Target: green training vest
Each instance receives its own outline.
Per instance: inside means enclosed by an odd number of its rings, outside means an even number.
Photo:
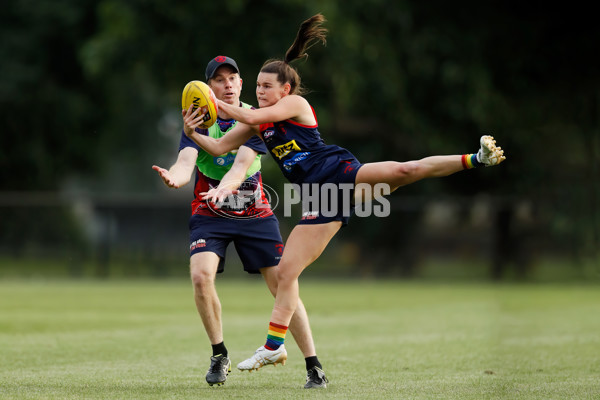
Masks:
[[[230,170],[234,162],[237,153],[237,149],[222,155],[215,157],[200,149],[197,157],[196,164],[200,172],[211,179],[221,180],[226,173]],[[208,129],[208,136],[217,139],[223,136],[237,125],[237,120],[227,131],[222,132],[217,122],[210,127]],[[247,171],[246,179],[261,169],[261,156],[259,153]],[[242,102],[242,107],[248,109],[252,108],[251,106]]]

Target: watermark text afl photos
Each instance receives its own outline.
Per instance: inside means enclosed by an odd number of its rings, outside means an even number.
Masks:
[[[389,184],[379,183],[375,185],[346,183],[326,183],[322,184],[312,183],[297,184],[285,183],[284,187],[283,206],[283,217],[291,217],[293,208],[300,204],[302,208],[302,219],[315,219],[319,217],[351,216],[364,217],[388,217],[390,213],[390,201],[384,197],[391,192]],[[209,207],[215,207],[215,211],[225,208],[230,209],[236,209],[243,208],[246,204],[250,204],[257,209],[269,210],[269,204],[261,202],[263,198],[267,200],[273,210],[280,205],[279,198],[274,190],[267,185],[263,184],[264,196],[258,195],[255,190],[238,190],[234,195],[230,195],[220,202],[216,204],[209,203]],[[229,218],[236,218],[235,215],[228,215]],[[260,212],[255,216],[260,217]]]

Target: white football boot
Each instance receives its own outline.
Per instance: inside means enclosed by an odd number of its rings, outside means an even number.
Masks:
[[[496,146],[496,142],[492,136],[482,136],[480,139],[480,148],[477,154],[477,160],[486,166],[492,166],[497,165],[506,159],[504,152],[501,148]]]
[[[283,344],[276,350],[271,351],[262,346],[257,349],[253,356],[241,362],[237,366],[237,368],[242,371],[247,370],[251,371],[253,370],[257,370],[265,365],[271,364],[275,365],[280,363],[284,366],[287,359],[287,353]]]

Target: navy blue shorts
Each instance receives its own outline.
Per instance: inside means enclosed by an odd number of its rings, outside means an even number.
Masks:
[[[223,273],[226,250],[232,240],[246,272],[254,274],[260,273],[261,268],[278,265],[282,255],[284,246],[279,229],[279,223],[275,215],[262,218],[236,219],[195,215],[190,218],[190,256],[197,253],[209,251],[217,254],[220,258],[218,273]]]
[[[298,224],[302,225],[307,224],[323,224],[335,221],[342,221],[342,227],[347,225],[350,217],[354,212],[354,187],[356,176],[362,165],[356,158],[344,159],[328,160],[323,164],[323,168],[328,168],[332,170],[322,182],[317,185],[311,184],[308,193],[304,191],[308,188],[303,186],[303,202],[302,217]],[[314,196],[318,194],[319,200],[316,204],[308,201],[306,194]]]

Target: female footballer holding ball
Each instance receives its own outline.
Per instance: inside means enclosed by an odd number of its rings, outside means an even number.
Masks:
[[[432,156],[415,161],[403,162],[390,161],[362,164],[347,150],[335,145],[326,145],[321,138],[315,113],[306,99],[301,96],[303,90],[299,74],[289,63],[307,56],[306,49],[315,41],[325,42],[326,30],[320,26],[326,20],[320,13],[302,23],[294,42],[287,52],[283,60],[269,60],[262,67],[257,79],[256,95],[260,109],[254,110],[231,106],[221,101],[217,105],[242,124],[238,124],[235,131],[217,140],[197,134],[194,129],[203,121],[197,111],[183,110],[185,133],[208,152],[217,155],[238,147],[256,133],[264,141],[269,151],[285,176],[290,182],[298,184],[353,184],[357,187],[373,187],[377,184],[386,184],[391,192],[402,186],[427,178],[446,176],[469,168],[497,165],[505,159],[503,152],[491,136],[481,136],[479,151],[475,154]],[[337,214],[323,213],[321,209],[313,209],[303,214],[303,218],[290,233],[279,265],[278,290],[270,321],[266,343],[258,349],[252,357],[238,364],[240,370],[258,369],[264,365],[277,363],[284,359],[285,351],[283,344],[289,323],[296,307],[299,293],[298,278],[304,269],[319,257],[329,242],[342,226],[347,224],[350,214],[341,204],[347,193],[340,190],[333,206],[339,205]],[[205,194],[206,198],[216,202],[224,200],[239,183],[235,182],[214,188]],[[355,190],[353,204],[365,200],[364,191]]]

